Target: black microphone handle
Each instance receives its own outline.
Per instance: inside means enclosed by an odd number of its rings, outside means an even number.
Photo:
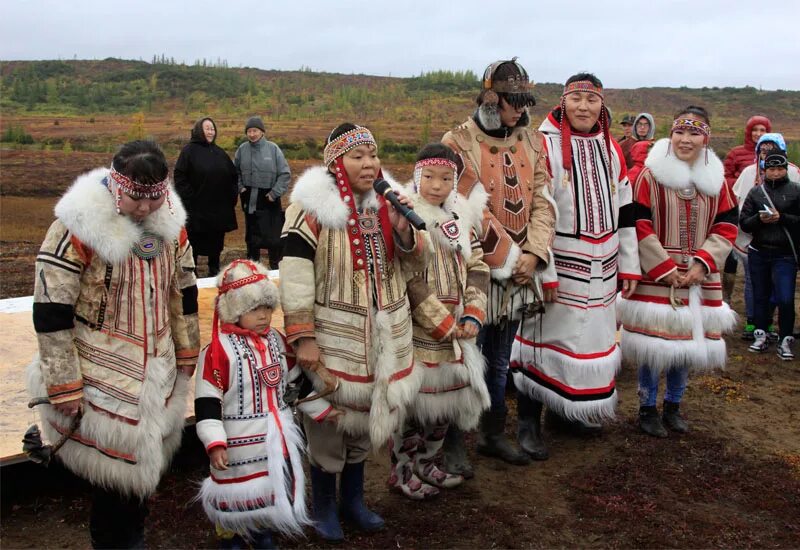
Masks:
[[[383,196],[388,201],[389,201],[396,210],[403,215],[412,226],[419,231],[426,230],[426,225],[424,221],[414,210],[401,203],[396,193],[391,189],[387,189]]]

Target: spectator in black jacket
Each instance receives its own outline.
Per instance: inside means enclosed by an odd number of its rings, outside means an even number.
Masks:
[[[235,209],[238,195],[237,173],[233,163],[227,153],[215,143],[217,132],[215,122],[210,118],[206,117],[197,121],[191,133],[190,143],[185,146],[181,152],[174,168],[175,187],[185,206],[188,214],[187,225],[187,232],[193,251],[196,266],[198,256],[208,256],[208,276],[216,276],[220,267],[220,256],[224,246],[224,237],[226,233],[237,229]]]
[[[797,270],[798,241],[800,236],[800,185],[789,180],[787,172],[788,162],[785,152],[777,149],[770,152],[764,160],[765,174],[764,185],[754,187],[748,194],[741,209],[740,227],[745,231],[752,234],[753,238],[748,250],[748,265],[752,282],[755,308],[755,340],[749,349],[757,353],[765,351],[768,347],[766,330],[769,322],[771,296],[777,304],[779,312],[779,343],[777,354],[784,360],[793,360],[793,328],[795,319],[794,298]]]

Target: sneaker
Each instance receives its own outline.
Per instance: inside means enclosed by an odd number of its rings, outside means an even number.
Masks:
[[[769,342],[778,342],[780,338],[775,326],[776,325],[770,324],[767,330],[767,338]]]
[[[794,359],[794,355],[792,349],[793,344],[796,339],[792,336],[785,336],[777,349],[777,354],[781,359],[785,361],[789,361]]]
[[[752,341],[754,338],[753,334],[755,330],[755,325],[751,323],[747,323],[744,327],[741,338],[744,340]]]
[[[749,351],[756,353],[760,353],[768,349],[767,335],[765,331],[757,328],[754,332],[754,342],[748,347]]]

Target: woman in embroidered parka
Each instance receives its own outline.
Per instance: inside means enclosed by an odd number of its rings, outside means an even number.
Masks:
[[[311,468],[315,526],[321,537],[334,542],[343,538],[336,507],[336,473],[341,473],[341,515],[362,530],[375,530],[383,527],[383,520],[363,505],[364,462],[371,445],[381,446],[400,425],[406,409],[419,390],[419,378],[414,367],[411,320],[404,271],[422,271],[429,256],[430,241],[424,232],[415,231],[372,187],[375,179],[382,177],[375,139],[368,129],[345,123],[333,130],[325,148],[325,166],[310,168],[298,179],[293,190],[283,235],[284,257],[281,263],[281,292],[287,339],[295,348],[299,365],[308,369],[320,359],[340,383],[338,390],[329,396],[333,405],[344,413],[335,426],[304,418]],[[322,382],[312,374],[316,387],[321,390]]]
[[[486,294],[489,284],[489,268],[482,260],[483,253],[478,237],[487,197],[485,191],[472,193],[469,200],[456,192],[456,185],[460,159],[451,149],[439,142],[423,147],[418,156],[413,179],[407,190],[417,213],[425,221],[435,253],[424,272],[414,273],[407,284],[412,309],[414,351],[418,369],[422,374],[422,384],[403,429],[395,433],[390,444],[392,467],[389,484],[410,498],[420,500],[435,496],[441,488],[452,488],[462,483],[464,478],[441,470],[436,464],[450,422],[467,431],[475,428],[483,411],[489,407],[490,401],[484,378],[484,360],[474,341],[486,318]]]
[[[633,295],[620,301],[619,312],[622,325],[621,346],[623,357],[639,366],[640,426],[646,433],[658,437],[668,436],[664,425],[677,432],[686,432],[689,428],[679,413],[679,404],[686,387],[689,371],[704,371],[725,366],[726,346],[722,335],[735,327],[736,315],[722,299],[720,272],[737,236],[737,210],[735,200],[725,182],[722,162],[707,145],[710,134],[709,117],[703,108],[691,106],[677,114],[669,137],[655,142],[634,189],[636,226],[642,274],[642,279]],[[667,374],[662,423],[656,408],[659,379],[662,373]]]
[[[486,322],[478,337],[478,344],[486,360],[486,380],[491,399],[491,408],[483,415],[477,449],[481,453],[517,465],[530,464],[529,455],[540,460],[548,457],[540,439],[541,404],[518,392],[519,440],[522,450],[513,445],[505,435],[507,411],[505,396],[512,343],[523,314],[537,302],[535,286],[538,275],[549,263],[556,209],[552,198],[542,133],[531,127],[528,108],[536,104],[528,74],[515,58],[495,62],[486,69],[476,111],[467,121],[444,135],[442,141],[460,155],[464,168],[459,177],[458,192],[472,201],[473,193],[488,194],[480,235],[485,261],[491,269]],[[462,433],[451,425],[444,447],[445,470],[471,477],[473,472],[464,449]]]
[[[243,538],[250,539],[256,548],[273,548],[272,531],[277,530],[289,535],[301,535],[303,525],[310,523],[305,506],[305,482],[302,458],[304,441],[290,406],[295,397],[306,397],[311,390],[281,332],[270,326],[273,312],[279,305],[278,290],[262,264],[246,260],[236,260],[224,269],[217,282],[219,293],[216,301],[211,344],[201,352],[196,382],[195,409],[198,436],[210,457],[210,476],[203,481],[199,497],[208,517],[217,527],[234,535],[232,542],[244,543]],[[297,407],[320,423],[333,416],[332,407],[322,398],[302,402]]]
[[[56,220],[48,231],[36,260],[33,316],[40,356],[28,368],[28,388],[33,397],[49,397],[51,405],[42,406],[43,434],[52,442],[68,431],[75,415],[83,413],[79,424],[57,455],[67,467],[90,482],[94,489],[90,526],[92,544],[98,547],[131,547],[142,544],[146,497],[153,493],[181,440],[189,378],[193,372],[199,349],[197,294],[192,253],[184,227],[186,212],[168,181],[168,165],[159,147],[153,142],[137,141],[123,145],[114,158],[111,169],[100,168],[80,176],[55,207]]]

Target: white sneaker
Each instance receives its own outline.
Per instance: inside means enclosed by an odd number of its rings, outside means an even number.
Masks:
[[[777,353],[780,358],[785,361],[789,361],[794,359],[794,355],[792,349],[794,342],[795,338],[792,336],[785,336],[777,349]]]
[[[765,331],[761,329],[756,329],[753,333],[754,338],[754,342],[748,347],[749,351],[756,353],[760,353],[768,349],[767,335]]]

